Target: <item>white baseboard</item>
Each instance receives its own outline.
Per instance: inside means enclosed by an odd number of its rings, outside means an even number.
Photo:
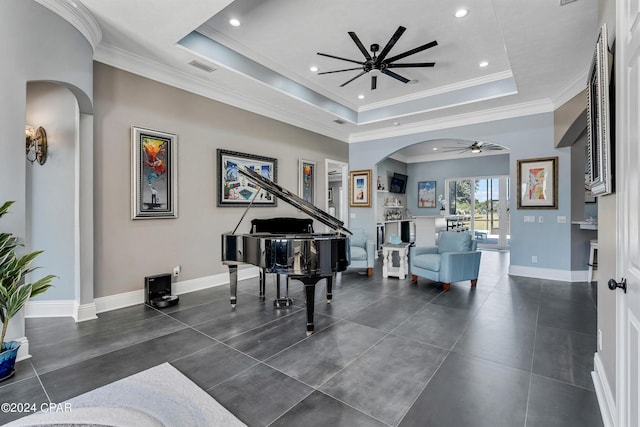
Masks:
[[[37,300],[35,301],[29,300],[25,306],[25,318],[56,317],[74,317],[76,302],[75,300],[63,300],[43,301]]]
[[[21,343],[20,347],[17,354],[16,362],[30,358],[31,358],[31,356],[29,352],[29,342],[27,338],[26,337],[22,337],[22,338],[13,339],[13,341],[17,341]]]
[[[95,314],[144,303],[144,290],[137,290],[94,299],[94,303],[80,305],[75,300],[28,301],[25,307],[25,318],[54,317],[72,317],[77,322],[98,318]],[[177,295],[218,286],[229,284],[229,272],[172,283],[172,292]],[[238,281],[257,277],[259,273],[259,267],[239,267],[238,272]]]
[[[105,297],[95,298],[96,313],[100,313],[130,306],[144,303],[144,289],[128,292]],[[177,295],[229,284],[229,274],[228,272],[199,278],[176,282],[172,284],[172,292]],[[243,280],[256,277],[260,274],[258,267],[238,268],[238,280]]]
[[[509,265],[509,275],[551,280],[570,282],[586,282],[588,278],[588,271],[579,270],[573,271],[541,268],[515,265]]]
[[[594,356],[594,369],[591,373],[597,398],[599,405],[604,427],[613,427],[617,424],[614,420],[616,419],[616,410],[615,401],[601,360],[597,351]]]
[[[76,322],[81,322],[89,320],[96,319],[97,318],[96,303],[84,304],[78,304],[76,303],[74,307],[74,314],[73,316]]]

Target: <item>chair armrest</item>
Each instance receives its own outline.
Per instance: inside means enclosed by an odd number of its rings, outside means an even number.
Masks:
[[[367,240],[366,244],[367,260],[367,264],[369,267],[373,267],[375,262],[376,254],[376,245],[374,241],[372,240]]]
[[[448,283],[463,280],[475,279],[478,277],[481,255],[481,251],[467,251],[463,252],[448,252],[440,254],[441,256],[440,267],[441,281]]]
[[[413,246],[409,248],[409,259],[410,265],[414,265],[413,264],[414,257],[419,255],[426,254],[437,254],[438,250],[437,246],[431,246],[413,247]]]
[[[419,247],[412,247],[410,248],[410,252],[415,255],[428,254],[437,254],[438,252],[438,247],[436,246],[423,246]]]

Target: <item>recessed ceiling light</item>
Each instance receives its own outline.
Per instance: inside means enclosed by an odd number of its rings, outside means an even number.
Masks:
[[[433,151],[437,151],[438,149],[438,147],[433,147]]]
[[[319,70],[317,66],[311,66],[310,69],[311,72],[317,72]]]
[[[468,10],[466,9],[460,9],[455,12],[455,17],[460,18],[464,17],[468,14]]]
[[[395,126],[399,126],[400,124],[400,123],[396,121],[397,122],[393,122],[394,127]]]
[[[240,21],[238,19],[234,18],[233,18],[229,20],[229,24],[235,27],[236,27],[240,26]]]
[[[488,66],[490,64],[486,61],[483,61],[479,63],[479,67],[482,67],[483,68]]]
[[[366,97],[362,94],[360,94],[359,96],[358,94],[358,99],[363,99]]]

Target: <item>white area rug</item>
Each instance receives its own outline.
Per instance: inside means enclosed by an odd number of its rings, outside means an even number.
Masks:
[[[5,426],[104,426],[131,427],[218,426],[247,426],[232,414],[209,395],[168,363],[164,363],[155,367],[104,386],[71,399],[58,406],[69,410],[58,409],[61,412],[37,413],[12,422]]]

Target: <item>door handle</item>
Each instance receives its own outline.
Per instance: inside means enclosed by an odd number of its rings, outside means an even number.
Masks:
[[[608,282],[608,286],[610,290],[615,290],[618,288],[622,288],[625,294],[627,291],[627,282],[625,278],[624,279],[623,277],[621,282],[616,282],[616,280],[611,278]]]

